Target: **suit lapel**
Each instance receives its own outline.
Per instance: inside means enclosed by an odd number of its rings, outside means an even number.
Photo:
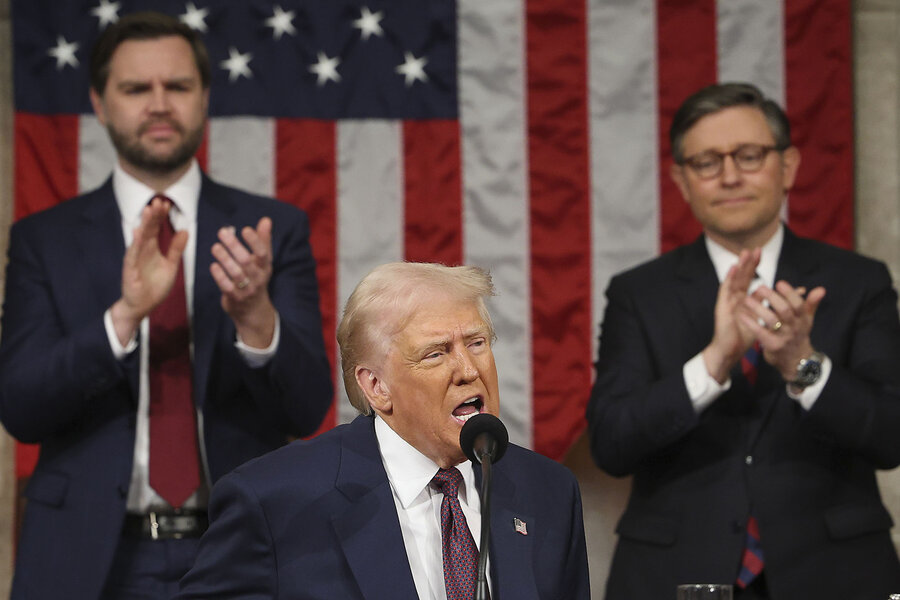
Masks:
[[[197,226],[197,240],[195,260],[193,302],[194,380],[194,397],[197,404],[202,405],[206,390],[214,351],[216,336],[222,335],[221,322],[225,317],[222,311],[218,309],[221,299],[221,294],[209,271],[210,259],[210,250],[217,239],[217,232],[221,227],[232,224],[232,217],[237,207],[227,198],[224,190],[204,175],[198,207]]]
[[[73,269],[84,270],[88,293],[93,295],[92,304],[106,310],[121,294],[121,282],[122,262],[125,251],[125,245],[122,230],[122,218],[115,199],[112,187],[112,179],[108,178],[105,183],[91,194],[91,200],[86,206],[82,214],[83,226],[74,228],[74,234],[83,251],[71,255],[90,257],[90,261],[84,261],[77,265],[71,265]],[[128,380],[135,403],[138,396],[138,378],[137,361],[131,361],[132,368],[128,369]]]
[[[391,489],[380,456],[374,431],[374,420],[370,417],[358,417],[348,426],[352,429],[344,438],[336,487],[348,500],[347,509],[333,519],[335,532],[357,584],[365,599],[392,598],[416,598],[417,593],[410,569]]]
[[[700,236],[696,241],[684,248],[684,253],[676,269],[677,289],[676,293],[690,326],[684,329],[692,333],[691,348],[702,348],[712,339],[714,327],[714,313],[719,284],[714,267],[706,249],[703,236]],[[676,341],[671,347],[677,347],[684,342]]]
[[[524,513],[520,510],[515,481],[501,468],[494,466],[492,474],[490,562],[492,588],[492,599],[497,600],[529,600],[538,598],[533,568],[534,536],[517,532],[515,526],[516,520],[524,524],[527,533],[528,529],[534,531],[540,524],[534,515]],[[482,478],[482,468],[477,463],[474,467],[476,482],[480,489]]]

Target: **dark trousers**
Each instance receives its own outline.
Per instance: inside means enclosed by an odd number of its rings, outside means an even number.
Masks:
[[[179,580],[192,567],[200,543],[198,538],[155,540],[123,537],[120,542],[103,595],[101,600],[168,600],[177,593]]]

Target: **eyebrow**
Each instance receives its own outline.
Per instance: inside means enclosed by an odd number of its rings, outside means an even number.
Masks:
[[[163,80],[163,84],[167,86],[172,85],[180,85],[191,86],[200,82],[195,78],[188,76],[184,77],[176,77]],[[151,85],[151,81],[143,79],[124,79],[116,83],[116,88],[137,87],[147,86]]]

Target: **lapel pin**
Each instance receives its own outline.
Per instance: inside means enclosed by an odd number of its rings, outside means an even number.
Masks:
[[[518,518],[513,518],[514,527],[515,531],[523,535],[527,535],[527,527],[526,522]]]

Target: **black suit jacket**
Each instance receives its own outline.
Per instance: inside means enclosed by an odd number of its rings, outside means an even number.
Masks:
[[[103,323],[103,313],[120,296],[121,262],[125,250],[120,215],[109,180],[99,189],[17,222],[11,231],[0,349],[0,417],[7,430],[20,441],[42,444],[40,458],[25,493],[28,503],[17,553],[13,598],[57,598],[63,589],[68,598],[97,598],[102,590],[120,535],[133,460],[138,384],[137,351],[121,362],[114,358]],[[308,435],[316,430],[331,402],[332,386],[322,336],[314,262],[308,242],[309,227],[304,213],[286,204],[219,185],[204,177],[199,198],[192,330],[194,399],[202,414],[206,457],[213,481],[245,461],[286,443],[286,435]],[[275,357],[261,369],[250,369],[234,347],[235,327],[221,307],[221,294],[209,272],[210,251],[220,227],[254,225],[265,215],[273,219],[273,275],[268,289],[281,321],[281,338]]]
[[[247,464],[221,480],[214,488],[210,506],[212,524],[201,542],[201,550],[193,568],[181,582],[180,600],[212,598],[254,600],[281,598],[296,600],[393,600],[417,598],[390,485],[379,454],[373,417],[357,417],[352,423],[338,427],[307,442],[297,442]],[[490,560],[494,600],[589,600],[590,592],[580,493],[574,477],[562,465],[512,444],[492,471]],[[515,530],[514,519],[525,521],[525,534]],[[475,466],[476,479],[480,482],[480,466]]]
[[[843,600],[884,598],[900,589],[900,566],[888,532],[893,523],[880,498],[874,470],[900,465],[900,329],[895,292],[885,265],[828,245],[796,237],[787,229],[775,278],[809,289],[822,285],[828,292],[818,310],[811,336],[812,345],[830,356],[834,368],[821,394],[809,413],[787,395],[780,374],[762,361],[755,388],[734,377],[732,388],[699,415],[694,412],[683,378],[683,364],[707,345],[713,334],[713,312],[719,282],[702,238],[610,280],[595,383],[587,411],[593,456],[600,467],[616,476],[634,474],[632,494],[617,529],[619,538],[607,586],[608,600],[671,598],[678,583],[733,583],[738,572],[745,536],[744,526],[751,510],[759,522],[768,585],[773,599],[809,598]]]

